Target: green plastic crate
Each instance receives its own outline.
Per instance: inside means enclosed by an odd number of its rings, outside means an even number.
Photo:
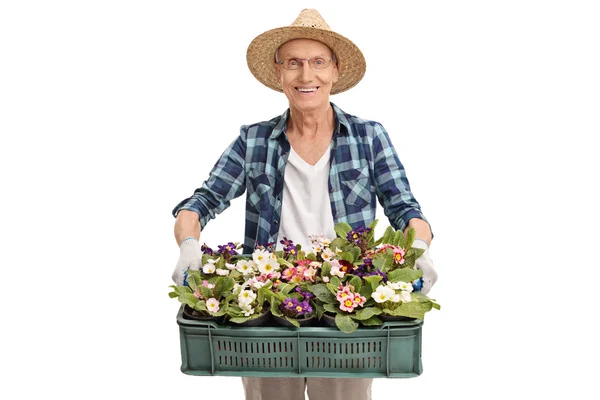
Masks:
[[[248,327],[219,325],[213,322],[190,320],[183,317],[183,310],[181,307],[176,318],[179,326],[182,362],[181,371],[188,375],[272,377],[313,377],[344,378],[371,377],[406,378],[419,376],[422,372],[421,354],[422,320],[389,322],[377,327],[361,327],[351,334],[346,334],[333,327],[308,327],[294,328],[265,326],[261,327]]]

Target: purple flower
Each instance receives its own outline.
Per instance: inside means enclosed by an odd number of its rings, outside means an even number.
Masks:
[[[230,242],[226,244],[217,246],[219,247],[218,253],[222,254],[237,255],[236,246],[234,243]]]
[[[202,252],[205,254],[209,255],[213,255],[214,253],[214,251],[209,247],[205,244],[204,243],[201,247]]]

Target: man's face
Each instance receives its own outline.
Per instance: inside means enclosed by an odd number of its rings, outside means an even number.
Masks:
[[[306,59],[313,59],[317,58],[327,60],[332,59],[333,55],[329,47],[320,42],[306,39],[298,39],[287,42],[279,48],[278,60],[285,62],[290,59],[305,59],[298,61],[303,64],[300,68],[293,70],[286,69],[282,65],[276,64],[276,73],[280,84],[291,106],[302,111],[310,111],[329,104],[329,97],[332,86],[338,79],[338,72],[337,67],[333,61],[325,69],[317,69],[314,65],[310,65]]]

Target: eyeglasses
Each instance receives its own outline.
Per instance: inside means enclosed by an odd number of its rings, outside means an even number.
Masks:
[[[305,61],[308,61],[309,66],[313,69],[320,70],[328,68],[333,60],[325,58],[319,57],[315,57],[313,58],[292,58],[286,59],[282,61],[278,61],[275,63],[282,65],[283,68],[287,70],[295,70],[299,69],[303,67]]]

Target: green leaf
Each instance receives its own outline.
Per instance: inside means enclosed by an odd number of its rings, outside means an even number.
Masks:
[[[335,304],[330,303],[326,303],[322,305],[325,311],[337,314],[339,311]]]
[[[354,259],[351,261],[354,262],[361,258],[360,257],[362,253],[360,247],[354,246],[356,247],[353,247],[352,252]]]
[[[184,304],[186,304],[191,307],[194,308],[198,302],[200,300],[193,295],[194,294],[188,293],[181,293],[179,296],[179,301]]]
[[[307,254],[306,259],[307,259],[311,261],[317,261],[316,256],[315,254],[311,252],[312,253]]]
[[[332,283],[328,283],[327,282],[326,287],[333,296],[337,295],[337,290],[338,286],[332,284]]]
[[[202,279],[199,275],[195,274],[189,274],[187,277],[187,281],[191,289],[195,291],[197,288],[197,287],[202,285]]]
[[[344,222],[339,222],[334,228],[335,231],[339,238],[346,239],[347,235],[352,229],[352,227],[348,224]]]
[[[205,299],[208,299],[214,296],[212,290],[205,286],[201,285],[200,287],[200,291],[202,295]]]
[[[300,327],[299,322],[296,320],[287,316],[285,316],[285,319],[291,323],[296,327]]]
[[[174,292],[170,292],[169,295],[170,298],[175,298],[179,296],[179,294],[177,292],[173,291]]]
[[[335,320],[336,324],[336,325],[342,332],[347,333],[352,333],[358,328],[359,324],[351,319],[349,315],[336,314]]]
[[[340,278],[336,276],[332,276],[329,283],[330,284],[334,286],[336,290],[334,294],[337,293],[337,289],[341,284]]]
[[[275,297],[271,297],[270,302],[271,305],[270,310],[273,315],[278,316],[283,316],[283,315],[279,307],[282,302],[281,300]]]
[[[297,286],[296,284],[284,283],[285,284],[280,284],[277,289],[282,295],[286,295],[290,292]]]
[[[332,266],[330,262],[326,261],[322,263],[321,270],[321,276],[326,276],[330,275],[331,268]]]
[[[316,314],[318,319],[321,319],[322,316],[325,312],[324,305],[320,303],[317,302],[315,306]]]
[[[351,252],[343,252],[338,256],[343,260],[345,260],[351,262],[349,263],[353,263],[355,258],[354,254]]]
[[[407,249],[411,248],[415,238],[416,230],[412,227],[408,229],[407,234],[406,242],[403,248]]]
[[[384,313],[394,316],[403,316],[415,318],[419,319],[423,319],[426,311],[426,307],[421,303],[417,301],[411,301],[411,302],[399,304],[397,308],[393,310],[384,310]]]
[[[423,271],[419,270],[416,270],[412,268],[401,268],[392,271],[387,274],[388,280],[391,282],[401,282],[399,281],[410,283],[419,278],[423,275]]]
[[[381,309],[373,307],[368,307],[370,308],[365,308],[358,310],[354,316],[354,319],[359,320],[366,320],[372,317],[372,316],[381,314]]]
[[[374,290],[369,283],[365,285],[363,285],[359,291],[359,294],[367,299],[367,301],[370,299]]]
[[[242,323],[247,321],[251,318],[249,317],[245,317],[246,316],[242,317],[238,317],[230,318],[229,321],[235,323]]]
[[[362,280],[360,277],[356,276],[352,276],[352,277],[349,282],[355,289],[355,291],[360,292],[360,290],[362,287]]]
[[[222,296],[224,292],[231,290],[234,286],[235,283],[234,280],[229,277],[219,277],[216,282],[214,290],[214,295],[216,299],[220,299]]]
[[[369,276],[362,278],[369,283],[374,292],[379,285],[380,280],[381,282],[382,276],[378,275],[372,275],[374,276]]]
[[[399,246],[404,248],[403,243],[404,245],[404,236],[402,232],[403,231],[397,230],[399,231],[396,231],[394,236],[393,243],[394,246]]]
[[[325,284],[318,284],[314,285],[310,288],[312,292],[319,301],[326,303],[334,303],[335,301],[335,296]]]
[[[329,246],[330,249],[335,252],[337,248],[341,248],[347,244],[348,243],[347,240],[339,238],[334,238],[336,239],[333,239]]]
[[[369,319],[360,321],[361,324],[365,326],[375,326],[382,325],[383,323],[381,319],[377,316],[375,315],[370,318]]]
[[[388,226],[385,231],[384,234],[380,240],[381,240],[381,244],[392,244],[395,233],[395,232],[393,228],[394,227]]]

